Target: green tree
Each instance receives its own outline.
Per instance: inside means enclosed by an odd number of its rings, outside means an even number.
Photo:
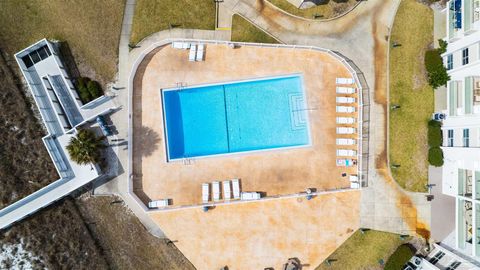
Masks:
[[[450,79],[450,78],[444,65],[443,66],[443,61],[440,55],[440,50],[435,49],[433,50],[428,50],[425,54],[425,64],[428,75],[428,81],[431,86],[435,89],[441,86],[446,84]]]
[[[72,137],[67,148],[67,150],[72,160],[80,165],[93,164],[97,163],[100,157],[100,152],[101,148],[105,147],[102,141],[104,139],[101,137],[97,137],[93,131],[85,129],[81,129],[78,133],[76,137]]]
[[[95,81],[91,80],[92,81],[88,81],[87,86],[88,91],[93,100],[101,96],[101,91],[99,83]]]

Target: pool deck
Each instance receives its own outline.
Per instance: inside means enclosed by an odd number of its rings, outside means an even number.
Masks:
[[[136,194],[143,200],[170,199],[174,206],[201,204],[201,183],[240,178],[242,191],[253,191],[264,192],[268,196],[298,193],[308,188],[315,188],[319,190],[346,188],[350,185],[347,177],[342,177],[341,173],[357,174],[357,166],[347,168],[336,166],[336,137],[335,130],[337,126],[335,120],[337,116],[359,117],[357,113],[340,115],[335,112],[335,77],[351,77],[346,67],[336,59],[326,53],[310,50],[286,48],[267,48],[248,46],[232,49],[227,46],[207,44],[204,62],[188,62],[188,50],[178,50],[167,46],[154,50],[139,67],[134,81],[133,102],[133,183]],[[184,161],[166,162],[166,155],[160,95],[160,89],[176,87],[178,82],[188,85],[223,82],[288,74],[303,73],[309,118],[312,145],[308,147],[283,150],[282,149],[251,153],[242,153],[226,156],[208,157]],[[342,135],[342,138],[359,138],[355,135]],[[355,145],[351,147],[344,146],[340,148],[357,150]]]
[[[360,191],[354,190],[317,196],[308,202],[305,198],[289,198],[238,204],[217,206],[206,214],[199,208],[182,209],[174,211],[151,213],[151,216],[168,236],[195,266],[199,270],[220,269],[225,266],[232,270],[243,269],[263,269],[270,267],[277,269],[283,269],[283,264],[287,262],[288,258],[298,258],[305,269],[314,269],[319,265],[359,228]]]

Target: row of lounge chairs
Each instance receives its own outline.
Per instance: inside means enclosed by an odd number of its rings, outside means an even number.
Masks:
[[[358,179],[358,176],[356,175],[350,175],[349,178],[350,184],[350,188],[355,189],[361,188],[360,187],[360,183]]]
[[[337,86],[336,89],[337,96],[336,101],[337,104],[352,104],[356,102],[356,97],[343,96],[346,95],[356,94],[356,89],[352,87]],[[343,116],[336,118],[337,127],[335,132],[340,135],[350,135],[356,133],[356,128],[350,127],[345,127],[340,125],[350,125],[355,123],[355,117],[350,117]],[[340,105],[336,105],[336,112],[342,114],[348,114],[353,113],[357,110],[354,106]],[[337,149],[335,154],[339,157],[355,157],[357,153],[355,150],[345,149]],[[336,138],[336,145],[341,146],[349,146],[356,145],[356,140],[351,138]],[[353,78],[336,78],[336,85],[350,85],[354,83]],[[337,159],[337,165],[339,164]],[[348,162],[344,162],[345,164]]]
[[[187,42],[172,42],[172,48],[185,50],[190,49],[189,54],[189,61],[193,62],[196,61],[203,61],[204,59],[205,44],[194,44]]]
[[[203,203],[208,203],[211,199],[214,201],[221,201],[221,195],[223,195],[223,199],[226,200],[236,199],[240,199],[240,184],[239,179],[232,179],[231,181],[229,180],[222,181],[223,191],[221,193],[220,185],[220,181],[215,181],[211,183],[212,189],[212,196],[210,197],[210,183],[202,183],[202,199]],[[232,196],[232,191],[233,193],[233,199]]]

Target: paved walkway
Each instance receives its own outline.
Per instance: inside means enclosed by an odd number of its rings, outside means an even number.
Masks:
[[[387,53],[388,45],[387,40],[400,0],[371,0],[363,2],[349,14],[336,20],[325,22],[317,22],[297,18],[281,12],[266,2],[251,0],[225,0],[224,2],[234,13],[238,13],[245,17],[283,42],[289,44],[314,45],[338,51],[353,60],[358,67],[364,72],[367,82],[371,90],[370,152],[369,169],[369,187],[363,190],[361,213],[362,219],[362,226],[380,230],[411,234],[417,232],[424,235],[429,233],[430,207],[423,194],[404,192],[391,177],[386,162],[386,121],[387,117],[386,110],[388,101],[387,82]]]

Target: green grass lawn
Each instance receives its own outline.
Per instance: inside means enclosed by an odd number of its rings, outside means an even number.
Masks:
[[[136,44],[144,38],[154,33],[162,30],[169,29],[170,25],[181,28],[215,30],[215,5],[213,0],[137,0],[133,22],[131,37],[130,39],[131,43]]]
[[[326,4],[320,5],[305,9],[300,9],[290,3],[286,0],[263,0],[271,3],[290,14],[309,19],[314,19],[314,16],[320,16],[316,19],[328,19],[342,14],[347,11],[357,3],[357,0],[349,0],[343,3],[337,3],[333,1],[330,1]]]
[[[262,30],[258,28],[254,25],[240,16],[235,14],[232,20],[232,30],[231,41],[245,42],[266,43],[280,43],[276,40]]]
[[[427,123],[434,109],[434,92],[427,82],[424,65],[424,55],[426,50],[433,41],[433,13],[431,9],[413,0],[405,0],[401,2],[397,13],[392,31],[391,42],[401,43],[401,47],[391,48],[390,53],[390,94],[390,105],[397,104],[402,108],[390,112],[389,123],[389,146],[390,164],[400,164],[400,168],[392,169],[393,178],[404,188],[411,191],[425,191],[428,178],[428,165],[427,156],[428,152],[427,137]]]
[[[55,39],[68,42],[79,68],[80,72],[84,75],[100,81],[104,83],[113,79],[115,74],[118,55],[118,46],[125,0],[84,1],[80,0],[64,1],[58,0],[42,1],[20,0],[1,0],[0,6],[0,48],[11,55],[37,41],[43,38]]]
[[[333,253],[327,258],[331,261],[331,265],[327,265],[325,262],[316,268],[316,270],[327,270],[362,269],[372,269],[379,268],[379,260],[382,259],[385,263],[391,255],[398,247],[406,241],[400,239],[399,235],[395,234],[371,230],[367,231],[363,234],[358,230]]]

